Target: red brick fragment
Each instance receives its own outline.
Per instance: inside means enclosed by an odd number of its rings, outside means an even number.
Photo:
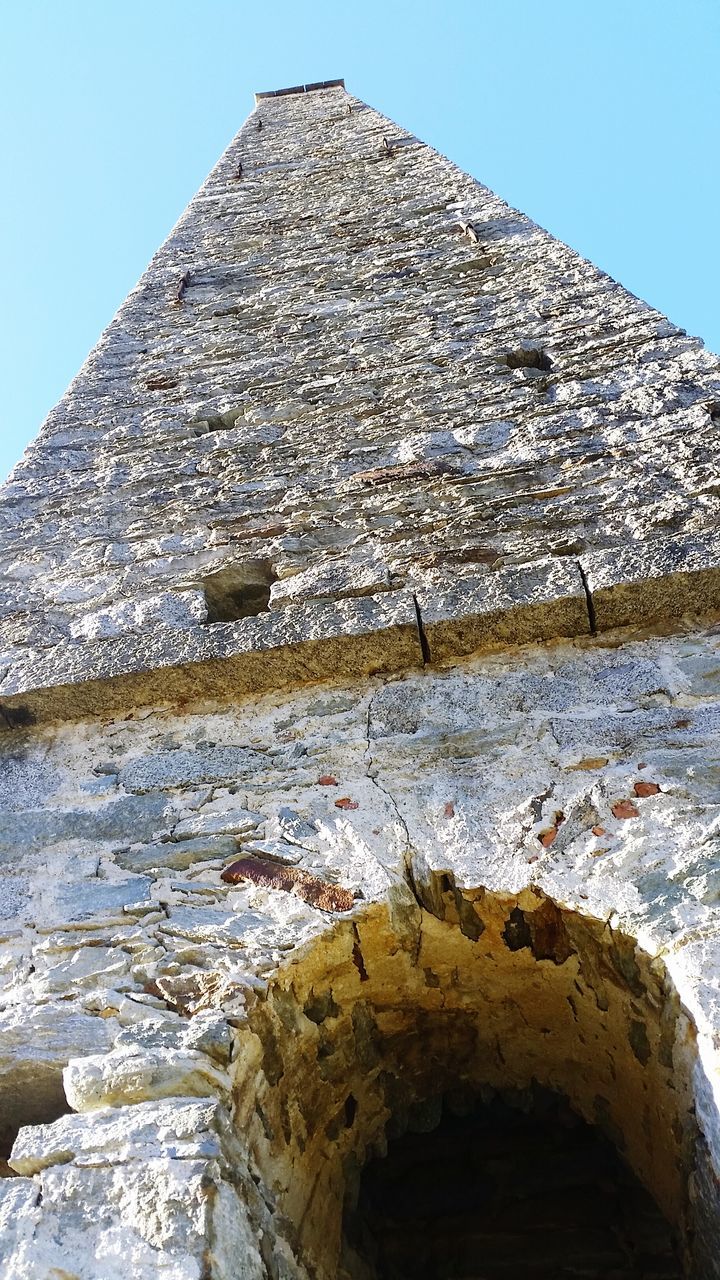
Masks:
[[[551,827],[539,833],[538,838],[543,847],[547,848],[551,846],[557,836],[559,827],[565,820],[565,815],[563,811],[557,811],[555,815],[554,825]]]
[[[450,818],[454,816],[455,812],[454,803],[451,801],[447,801],[444,805],[443,813],[445,818]]]
[[[636,796],[643,798],[651,796],[659,793],[661,789],[659,785],[653,782],[636,781],[634,785],[634,791]]]
[[[326,774],[319,777],[317,781],[318,785],[329,786],[337,786],[338,783],[334,775]]]
[[[335,801],[335,807],[344,810],[355,810],[359,807],[358,802],[353,801],[350,797],[342,797]]]
[[[541,844],[546,848],[550,847],[556,838],[558,833],[558,828],[554,825],[553,827],[539,833],[538,838]]]
[[[639,817],[639,811],[631,799],[623,799],[612,805],[612,812],[615,817],[619,819],[630,819]]]
[[[253,857],[244,857],[230,864],[220,875],[224,882],[233,884],[249,881],[261,887],[293,893],[311,905],[325,911],[338,912],[350,911],[354,904],[354,897],[349,890],[325,881],[301,868],[287,866]]]

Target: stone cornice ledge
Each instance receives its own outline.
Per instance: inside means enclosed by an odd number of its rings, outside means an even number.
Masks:
[[[415,596],[407,590],[339,601],[302,604],[233,623],[197,627],[191,631],[162,629],[103,642],[59,645],[27,663],[14,666],[0,685],[0,728],[11,729],[30,724],[113,714],[132,706],[204,698],[233,698],[333,678],[349,678],[395,672],[522,644],[583,637],[627,627],[655,627],[720,614],[720,533],[700,542],[684,538],[639,542],[622,549],[589,553],[581,562],[553,559],[458,580],[444,591],[421,589]]]

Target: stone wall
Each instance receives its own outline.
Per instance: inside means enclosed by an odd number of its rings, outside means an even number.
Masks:
[[[715,356],[444,159],[336,85],[262,98],[0,493],[0,1148],[0,1271],[14,1280],[367,1280],[344,1230],[364,1165],[416,1114],[485,1090],[558,1093],[612,1141],[666,1214],[691,1280],[720,1278],[718,875],[720,704],[717,448],[720,374]]]
[[[533,1080],[559,1090],[618,1143],[681,1234],[697,1228],[706,1244],[718,1227],[713,1161],[720,1161],[716,1099],[718,1000],[717,856],[720,671],[713,628],[674,637],[532,646],[404,677],[338,681],[232,704],[155,705],[112,719],[8,733],[1,740],[3,971],[0,1108],[8,1142],[21,1125],[2,1192],[7,1224],[3,1275],[19,1280],[37,1276],[119,1277],[202,1277],[337,1276],[343,1201],[366,1155],[382,1150],[388,1120],[441,1087],[526,1086]],[[696,1276],[717,1273],[706,1260]]]
[[[172,680],[176,694],[267,688],[289,679],[401,669],[422,658],[415,627],[420,619],[424,652],[437,659],[466,654],[489,642],[567,636],[720,606],[716,569],[718,501],[715,464],[720,374],[715,356],[444,158],[337,87],[262,99],[147,270],[0,495],[0,699],[11,724],[150,700]]]

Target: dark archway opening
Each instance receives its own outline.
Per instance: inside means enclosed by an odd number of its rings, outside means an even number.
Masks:
[[[362,1171],[357,1192],[344,1214],[343,1272],[355,1280],[679,1280],[683,1273],[672,1231],[652,1198],[601,1131],[582,1120],[561,1095],[534,1085],[531,1089],[497,1092],[488,1088],[479,1095],[452,1094],[415,1109],[407,1131],[390,1140],[386,1157],[372,1159]]]

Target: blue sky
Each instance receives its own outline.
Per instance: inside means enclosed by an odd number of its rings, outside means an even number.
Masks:
[[[344,75],[349,89],[415,132],[716,350],[720,349],[719,161],[720,5],[714,0],[450,0],[442,4],[275,0],[6,0],[0,3],[0,110],[3,144],[0,210],[2,304],[0,310],[0,478],[13,465],[211,166],[251,109],[253,91]]]

